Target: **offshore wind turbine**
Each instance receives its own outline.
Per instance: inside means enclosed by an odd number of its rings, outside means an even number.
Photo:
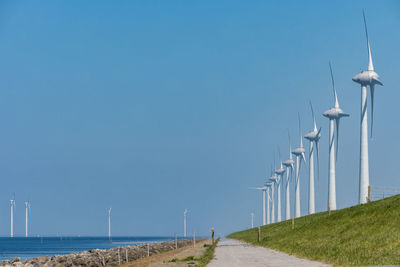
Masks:
[[[187,235],[187,215],[188,211],[186,208],[184,211],[184,237],[188,236]]]
[[[292,153],[290,141],[290,136],[288,131],[289,143],[289,159],[281,163],[286,167],[286,220],[289,220],[290,218],[290,180],[289,180],[292,175],[293,170],[294,166],[294,161],[292,158]],[[289,174],[289,169],[290,171],[290,177]]]
[[[14,218],[15,202],[15,196],[13,196],[13,197],[10,201],[10,205],[11,211],[10,209],[11,214],[10,221],[10,225],[11,229],[10,236],[12,239],[14,236]]]
[[[373,130],[373,119],[374,97],[374,92],[376,84],[383,86],[383,83],[379,80],[379,76],[374,70],[370,45],[368,37],[367,27],[364,10],[363,13],[364,23],[365,29],[368,53],[368,58],[369,62],[368,66],[368,70],[363,71],[352,78],[353,81],[361,85],[361,112],[360,135],[360,154],[359,177],[359,204],[367,203],[369,180],[369,164],[368,141],[368,133],[367,110],[367,86],[371,87],[370,88],[371,98],[371,137]]]
[[[349,114],[344,113],[342,109],[340,108],[336,91],[331,64],[329,62],[333,90],[335,103],[334,107],[329,109],[322,114],[330,120],[329,131],[329,180],[328,185],[329,189],[328,194],[328,205],[331,210],[336,210],[336,187],[335,162],[337,157],[339,136],[339,131],[340,119],[343,117],[348,117]],[[336,123],[336,157],[335,154],[334,120]]]
[[[312,110],[313,124],[313,130],[305,135],[304,138],[308,140],[309,140],[310,144],[309,151],[309,214],[314,214],[315,212],[315,199],[314,178],[314,144],[317,154],[317,158],[318,178],[319,176],[319,140],[321,136],[321,127],[318,131],[317,127],[313,109],[311,102],[310,101],[311,112]]]
[[[295,191],[295,214],[296,218],[301,216],[300,203],[300,177],[301,161],[305,161],[303,162],[306,163],[305,156],[305,150],[303,146],[303,142],[301,132],[300,116],[298,113],[299,126],[300,146],[292,151],[292,154],[295,155],[296,159],[296,170]]]
[[[110,241],[111,239],[111,208],[112,207],[108,208],[108,237]]]
[[[268,189],[268,187],[249,187],[249,189],[260,190],[262,191],[262,225],[266,225],[265,203],[265,193]]]
[[[28,217],[30,209],[30,202],[28,201],[26,202],[25,203],[25,237],[28,237]]]

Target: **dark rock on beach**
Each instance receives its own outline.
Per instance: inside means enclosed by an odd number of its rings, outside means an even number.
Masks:
[[[29,267],[50,267],[73,266],[93,267],[102,266],[117,266],[124,263],[133,261],[147,256],[156,254],[175,249],[175,241],[170,241],[168,242],[143,244],[134,246],[126,246],[107,249],[93,249],[89,251],[85,251],[67,254],[68,255],[59,255],[50,257],[46,256],[33,258],[22,262],[20,258],[15,258],[11,261],[6,261],[0,262],[0,266]],[[178,241],[178,248],[193,244],[191,239]]]

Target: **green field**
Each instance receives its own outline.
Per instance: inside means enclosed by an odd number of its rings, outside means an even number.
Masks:
[[[231,234],[227,237],[278,250],[301,257],[337,265],[400,265],[400,194],[386,199],[335,211],[331,211],[331,216],[326,212],[305,216],[295,219],[295,226],[292,231],[292,221],[285,221],[261,227],[261,242],[257,242],[257,228],[247,230]]]

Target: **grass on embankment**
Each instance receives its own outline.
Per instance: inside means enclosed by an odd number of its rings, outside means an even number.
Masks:
[[[214,257],[215,249],[219,241],[219,237],[212,245],[205,245],[207,246],[206,250],[203,254],[198,261],[198,267],[205,267]]]
[[[336,211],[332,211],[330,216],[327,211],[294,219],[295,227],[293,231],[291,220],[273,224],[261,227],[261,242],[257,242],[257,228],[247,230],[231,234],[227,237],[267,247],[313,260],[325,262],[337,265],[393,265],[400,264],[400,194],[396,196]]]
[[[188,262],[186,261],[196,262],[196,264],[192,266],[197,267],[205,267],[214,257],[214,255],[215,249],[220,239],[218,238],[213,244],[207,245],[209,244],[204,244],[205,250],[201,257],[197,258],[193,256],[190,256],[181,260],[180,260],[176,258],[173,259],[169,262]]]

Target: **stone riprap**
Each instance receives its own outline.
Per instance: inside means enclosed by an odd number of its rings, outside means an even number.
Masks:
[[[47,256],[38,257],[26,260],[22,263],[19,258],[15,258],[11,261],[6,261],[0,262],[0,266],[29,267],[50,267],[73,266],[93,267],[102,266],[115,266],[126,263],[128,259],[129,262],[148,256],[148,244],[139,244],[141,245],[129,246],[125,246],[108,249],[95,249],[63,255],[58,255],[49,257]],[[152,255],[175,249],[175,241],[168,241],[170,242],[150,243],[149,246],[149,254]],[[178,248],[193,244],[194,243],[191,239],[181,240],[177,241]]]

